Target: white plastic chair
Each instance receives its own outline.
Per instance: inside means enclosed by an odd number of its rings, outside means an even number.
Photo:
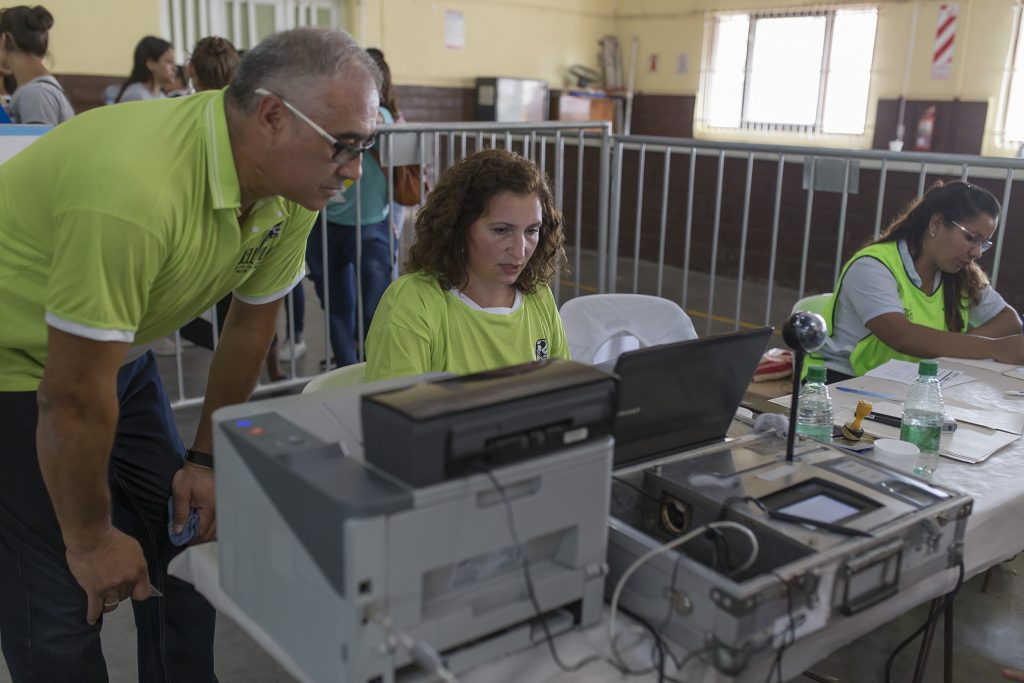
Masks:
[[[832,293],[823,293],[821,294],[809,295],[797,301],[792,308],[791,313],[795,313],[799,311],[807,311],[817,313],[825,317],[826,307],[833,295]],[[835,348],[834,341],[830,335],[825,340],[825,346],[831,350]],[[826,318],[826,326],[831,322]],[[832,330],[827,330],[830,334]]]
[[[571,299],[562,305],[560,312],[573,360],[583,363],[595,364],[616,358],[625,351],[660,344],[695,339],[697,335],[689,316],[675,303],[665,298],[638,294],[594,294]]]
[[[795,313],[799,311],[807,311],[820,314],[826,321],[826,326],[827,332],[831,333],[831,330],[827,329],[830,321],[825,315],[827,306],[833,295],[832,293],[824,293],[806,296],[802,298],[795,303],[791,309],[791,313]],[[805,378],[810,364],[823,364],[823,359],[819,351],[813,353],[808,356],[809,360],[804,363],[801,373],[801,379]],[[825,338],[824,348],[831,350],[835,350],[835,342],[830,335]]]
[[[827,304],[833,295],[829,293],[817,294],[807,296],[797,301],[794,305],[791,312],[794,313],[798,311],[810,311],[824,316]]]
[[[364,362],[338,368],[313,379],[303,388],[302,394],[306,394],[327,389],[337,388],[362,383],[365,377],[366,363]]]

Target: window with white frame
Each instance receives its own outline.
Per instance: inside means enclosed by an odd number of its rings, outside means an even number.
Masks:
[[[1019,144],[1024,143],[1024,36],[1021,31],[1024,27],[1020,5],[1016,9],[1016,27],[1009,57],[1011,66],[1005,96],[1003,135],[1004,142],[1011,144]]]
[[[722,13],[714,17],[709,68],[705,75],[703,99],[703,120],[709,127],[771,129],[850,134],[864,133],[877,19],[877,8],[854,9],[827,9],[786,14],[772,13]]]
[[[179,61],[184,61],[194,45],[200,38],[211,35],[225,36],[240,50],[249,49],[272,32],[302,26],[314,26],[326,28],[341,28],[341,0],[160,0],[164,32],[174,46]]]

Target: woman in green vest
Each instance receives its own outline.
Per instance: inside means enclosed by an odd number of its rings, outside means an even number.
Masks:
[[[1020,317],[993,288],[976,262],[992,245],[1000,214],[999,200],[980,186],[960,181],[937,183],[899,215],[877,239],[859,251],[845,264],[833,297],[825,313],[830,333],[829,343],[821,350],[832,381],[848,376],[858,376],[892,359],[915,360],[943,356],[992,359],[1024,366],[1024,340]]]

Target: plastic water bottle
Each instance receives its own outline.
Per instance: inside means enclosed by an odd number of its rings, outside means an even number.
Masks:
[[[938,364],[933,360],[922,360],[919,365],[919,376],[909,390],[903,412],[900,439],[917,445],[920,451],[920,455],[914,467],[914,473],[923,476],[931,476],[939,462],[940,439],[944,413],[944,405],[937,376]]]
[[[823,443],[832,443],[833,419],[831,398],[828,389],[825,385],[825,367],[819,365],[809,367],[806,381],[800,391],[798,403],[796,432]]]

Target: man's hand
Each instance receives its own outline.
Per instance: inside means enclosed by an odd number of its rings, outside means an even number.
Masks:
[[[245,402],[249,398],[261,372],[268,347],[274,335],[275,327],[282,299],[263,304],[249,304],[236,297],[231,304],[211,365],[203,407],[192,448],[205,453],[213,453],[212,413],[219,408]],[[216,536],[216,518],[214,476],[212,470],[192,463],[187,464],[176,473],[172,483],[173,511],[173,523],[176,530],[187,524],[190,506],[198,511],[200,522],[198,542],[212,541]]]
[[[175,533],[180,533],[187,523],[190,509],[196,508],[200,521],[198,536],[195,542],[205,542],[214,540],[216,536],[216,497],[213,470],[189,462],[175,474],[172,483],[172,493],[174,513],[172,521]]]
[[[135,539],[110,526],[96,539],[86,544],[69,546],[66,557],[72,575],[85,591],[88,599],[87,622],[91,625],[96,623],[102,613],[113,611],[121,601],[130,598],[140,601],[148,599],[151,591],[146,560],[139,544]]]

